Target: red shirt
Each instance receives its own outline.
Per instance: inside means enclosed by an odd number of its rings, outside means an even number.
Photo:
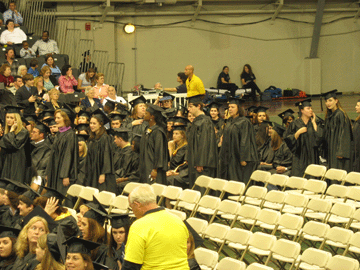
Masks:
[[[0,82],[3,82],[6,87],[9,87],[10,83],[13,83],[14,81],[14,80],[13,76],[10,75],[9,77],[5,77],[5,76],[0,74]]]

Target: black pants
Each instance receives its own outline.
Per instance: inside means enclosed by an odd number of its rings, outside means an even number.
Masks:
[[[235,92],[238,88],[238,86],[236,84],[232,83],[223,83],[217,88],[222,89],[226,89],[230,91],[231,95],[231,96],[235,97]]]
[[[251,95],[253,99],[256,99],[256,91],[261,97],[262,93],[261,91],[255,82],[252,81],[243,86],[243,88],[251,88]]]

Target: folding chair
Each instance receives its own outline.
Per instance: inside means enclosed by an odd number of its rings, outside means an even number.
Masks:
[[[156,183],[155,183],[151,185],[157,197],[161,197],[161,195],[162,195],[164,191],[167,186],[165,185],[160,184]]]
[[[225,194],[224,188],[226,185],[228,181],[228,180],[221,179],[217,178],[213,178],[212,181],[211,180],[208,186],[209,190],[209,193],[211,190],[220,192],[219,198],[222,199]]]
[[[340,185],[334,184],[332,185],[330,185],[323,196],[321,196],[321,198],[326,200],[330,200],[335,203],[336,202],[344,202],[345,199],[348,192],[348,188],[349,187]]]
[[[190,211],[193,211],[194,208],[199,201],[201,197],[201,195],[200,191],[193,190],[189,189],[184,189],[176,202],[172,202],[170,203],[174,205],[174,209],[179,209],[183,208]]]
[[[328,232],[326,235],[324,240],[320,246],[319,249],[324,249],[325,245],[327,245],[329,249],[333,254],[334,255],[338,254],[340,248],[345,249],[346,249],[347,246],[353,234],[354,233],[350,230],[338,227],[332,227]]]
[[[209,191],[209,189],[208,187],[210,183],[213,179],[214,178],[206,176],[204,175],[200,175],[196,180],[192,188],[193,191],[197,185],[200,188],[205,188],[205,193],[202,195],[207,195]]]
[[[281,268],[279,269],[286,269],[284,268],[286,264],[287,263],[291,263],[291,265],[290,270],[294,267],[296,260],[300,254],[301,249],[301,245],[299,243],[292,241],[284,239],[280,239],[275,242],[275,243],[271,250],[270,254],[267,259],[265,263],[266,266],[272,258],[280,262],[278,263],[273,262]]]
[[[359,260],[360,250],[360,232],[357,232],[351,236],[350,240],[343,254],[341,255],[346,256],[349,252],[349,255],[353,257],[358,260]]]
[[[345,185],[343,184],[347,183],[357,186],[360,184],[360,173],[358,172],[352,172],[348,173],[343,181],[342,181],[341,185]]]
[[[267,182],[266,184],[265,182],[265,187],[269,186],[267,185],[270,184],[271,184],[275,186],[279,186],[283,188],[286,184],[289,178],[289,176],[280,174],[274,174],[272,175],[271,175]]]
[[[198,248],[194,250],[194,252],[195,258],[199,265],[201,269],[213,269],[216,265],[218,262],[218,258],[219,256],[217,252],[208,249],[202,248]]]
[[[314,164],[309,164],[311,165],[308,165],[304,173],[303,177],[305,178],[306,174],[307,175],[317,178],[320,178],[322,181],[327,169],[326,166]]]
[[[167,211],[178,217],[182,220],[184,220],[182,221],[186,220],[186,213],[178,210],[172,209],[170,209],[166,208]]]
[[[252,181],[258,182],[262,182],[262,183],[266,184],[271,175],[271,173],[266,171],[259,170],[255,170],[251,175],[249,180],[245,188],[246,191]]]
[[[283,191],[290,192],[301,192],[302,189],[303,191],[303,188],[307,180],[306,178],[291,176],[287,181],[284,186]],[[292,189],[290,190],[285,190],[287,189]]]
[[[246,269],[246,265],[245,263],[229,257],[225,257],[216,265],[215,270],[244,270]]]
[[[315,198],[310,200],[306,208],[305,209],[303,214],[304,218],[310,219],[314,219],[318,220],[325,221],[331,209],[332,205],[331,201],[329,201]]]
[[[129,204],[128,197],[123,195],[120,195],[116,197],[111,201],[109,209],[107,209],[108,213],[108,214],[113,213],[128,213],[129,211]]]
[[[358,261],[354,259],[339,255],[335,255],[334,257],[330,258],[326,266],[326,270],[358,270],[359,268],[359,261]]]
[[[302,215],[306,206],[308,205],[309,199],[306,195],[298,193],[292,193],[285,197],[283,205],[281,209],[280,210],[281,213],[289,213],[293,214]]]
[[[99,193],[94,195],[99,202],[103,205],[105,206],[109,206],[114,198],[116,197],[115,193],[110,192],[106,191],[102,191]]]
[[[311,269],[325,269],[325,267],[328,262],[332,256],[331,253],[321,250],[314,248],[307,248],[303,253],[300,258],[296,268],[295,270],[302,269],[310,270]]]
[[[216,223],[212,223],[211,225],[210,223],[203,234],[203,238],[208,238],[213,245],[214,245],[218,250],[225,240],[225,237],[230,229],[230,227],[225,225]]]
[[[161,204],[164,199],[165,198],[176,201],[180,196],[182,192],[182,188],[181,187],[171,186],[164,186],[164,188],[160,196],[160,201],[159,199],[158,205],[162,205]],[[159,188],[158,191],[159,193],[162,188]],[[158,187],[160,186],[156,186],[156,188]],[[155,185],[154,183],[152,186]]]
[[[324,176],[324,179],[327,179],[331,181],[337,181],[341,183],[342,183],[345,178],[347,174],[347,171],[344,170],[331,168],[332,169],[327,170]]]
[[[345,203],[335,203],[332,207],[325,221],[325,223],[331,223],[342,224],[346,223],[345,225],[349,222],[351,217],[353,216],[355,211],[355,207],[353,205]]]
[[[79,196],[81,192],[84,187],[85,186],[83,186],[76,184],[72,184],[67,191],[66,197],[70,196],[74,197],[78,197],[76,202],[73,208],[73,209],[77,209],[79,205],[79,203],[81,199]]]
[[[76,221],[77,223],[78,221],[78,219],[76,210],[66,207],[65,207],[72,216]]]
[[[221,201],[219,206],[216,209],[209,222],[210,225],[218,215],[222,215],[225,214],[234,215],[239,211],[240,205],[238,202],[230,201],[232,200],[224,200],[222,201]]]
[[[235,216],[234,216],[230,225],[231,229],[235,225],[236,221],[240,221],[240,224],[243,220],[244,221],[243,223],[246,229],[246,225],[244,224],[250,224],[250,225],[254,224],[250,221],[254,221],[257,215],[260,210],[260,208],[252,205],[242,205],[239,209]],[[222,215],[221,217],[225,219],[230,218],[230,216],[226,215]]]
[[[81,203],[81,202],[85,200],[85,201],[89,201],[89,202],[93,201],[93,196],[99,193],[99,190],[95,188],[89,187],[83,187],[83,188],[80,192],[78,198],[79,198],[75,205],[73,209],[76,210]]]
[[[357,209],[358,208],[360,207],[360,202],[359,204],[360,198],[360,187],[356,186],[351,186],[353,187],[348,187],[348,193],[346,195],[346,200],[345,198],[344,202],[354,205]]]
[[[242,229],[238,228],[231,228],[228,232],[225,237],[225,241],[223,243],[220,247],[218,251],[219,255],[222,250],[225,244],[233,251],[237,254],[237,258],[241,256],[241,251],[245,250],[250,239],[253,234],[253,233],[247,230]]]
[[[295,241],[298,236],[303,225],[304,220],[302,216],[299,216],[287,213],[280,216],[278,223],[275,226],[274,230],[272,231],[272,235],[275,235],[276,231],[280,230],[281,234],[280,234],[279,238],[282,238],[282,234],[290,235],[293,236],[293,241],[294,239]]]
[[[197,218],[191,217],[186,220],[191,227],[201,236],[202,236],[204,232],[208,225],[208,222],[205,220]]]
[[[256,260],[261,263],[263,263],[262,258],[264,256],[269,256],[271,248],[272,248],[276,241],[276,237],[273,235],[266,234],[261,232],[255,232],[251,237],[246,248],[242,254],[240,261],[244,261],[243,260],[245,256],[248,252],[255,254],[256,257],[249,255],[251,256]]]
[[[272,231],[275,227],[280,218],[281,215],[280,212],[270,209],[262,209],[258,214],[256,217],[256,222],[250,230],[251,232],[255,226],[260,226],[260,228]]]
[[[220,204],[221,201],[219,197],[215,197],[208,195],[206,195],[202,197],[199,202],[194,209],[191,214],[190,217],[194,217],[196,214],[197,213],[201,214],[203,217],[207,218],[209,215],[212,216],[217,208]]]
[[[264,187],[256,186],[252,186],[250,187],[249,187],[245,194],[240,200],[241,202],[242,200],[242,204],[246,203],[248,204],[257,205],[259,206],[267,193],[267,189]]]
[[[276,190],[272,190],[267,193],[260,206],[262,208],[267,208],[279,210],[281,209],[285,199],[287,195],[287,193],[280,191]]]
[[[235,181],[228,181],[224,188],[225,192],[232,194],[232,196],[229,196],[228,199],[233,200],[238,202],[245,191],[245,184],[241,182]]]
[[[347,229],[352,228],[358,230],[360,229],[360,209],[357,209],[354,213],[352,217],[350,218],[349,222],[346,226]]]
[[[303,227],[301,233],[300,233],[297,241],[301,244],[303,240],[309,240],[307,241],[312,247],[316,247],[316,243],[319,242],[323,242],[330,228],[329,224],[326,224],[321,222],[313,221],[308,221]]]
[[[257,263],[253,263],[249,265],[246,269],[247,270],[274,270],[274,268],[267,266]]]
[[[133,182],[129,182],[124,188],[121,194],[121,195],[125,195],[123,194],[127,195],[131,193],[131,191],[140,185],[141,185],[141,183]]]
[[[320,194],[320,195],[324,194],[325,191],[327,187],[327,183],[326,182],[321,180],[310,179],[308,180],[307,180],[304,186],[302,193],[306,195]]]

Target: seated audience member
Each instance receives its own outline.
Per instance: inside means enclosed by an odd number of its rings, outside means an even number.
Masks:
[[[4,83],[5,88],[6,87],[10,87],[14,86],[14,78],[15,77],[11,76],[11,67],[7,64],[3,64],[0,68],[0,82]]]
[[[47,91],[44,87],[43,82],[43,78],[41,76],[34,78],[34,87],[38,88],[37,89],[37,93],[38,101],[44,102],[48,102],[50,101],[49,97],[47,93]]]
[[[36,250],[36,260],[40,262],[40,263],[35,270],[65,270],[65,267],[61,260],[61,254],[60,250],[62,247],[62,243],[58,239],[58,235],[54,233],[51,233],[42,235],[38,239],[38,244]]]
[[[58,80],[61,75],[61,71],[59,67],[55,65],[54,58],[50,55],[48,55],[45,60],[45,62],[41,68],[43,68],[45,66],[49,66],[51,70],[52,74],[53,75],[55,76],[57,80]]]
[[[186,83],[187,77],[184,72],[179,72],[177,75],[177,81],[180,85],[175,88],[164,88],[164,91],[174,92],[181,93],[187,93]]]
[[[50,90],[54,88],[59,85],[58,84],[56,78],[51,74],[51,70],[49,66],[44,66],[41,70],[40,74],[43,78],[44,84],[45,89],[49,91]]]
[[[58,100],[60,96],[60,91],[55,88],[54,88],[50,90],[49,89],[48,93],[50,101],[44,104],[47,109],[52,109],[56,110],[61,108],[63,107],[63,103],[62,102],[58,102]]]
[[[20,232],[20,230],[13,228],[10,227],[0,226],[0,244],[2,247],[0,250],[0,269],[8,270],[13,269],[13,264],[14,264],[17,257],[16,255],[15,248],[15,244],[17,240],[17,238]]]
[[[22,78],[19,76],[14,76],[14,80],[13,87],[8,88],[15,94],[16,90],[17,90],[22,86],[24,85],[23,82]]]
[[[74,90],[74,86],[77,86],[78,82],[77,81],[74,77],[72,73],[72,69],[70,65],[66,65],[62,68],[61,72],[62,76],[60,76],[59,81],[60,90],[64,93],[72,93],[76,90]]]
[[[93,68],[89,68],[86,73],[82,73],[78,78],[78,85],[77,89],[83,91],[84,91],[86,87],[91,86],[93,86],[95,83],[95,77],[96,73],[94,69]]]
[[[226,89],[230,91],[232,96],[234,97],[235,96],[235,92],[238,88],[239,87],[235,84],[231,82],[229,74],[229,68],[228,66],[224,66],[221,73],[219,74],[217,82],[217,88],[220,89]]]
[[[95,98],[103,99],[107,97],[108,95],[108,91],[109,85],[105,84],[104,83],[104,74],[102,73],[97,73],[95,77],[95,84],[93,88],[94,88],[95,92]]]
[[[7,30],[3,31],[1,34],[0,39],[0,43],[5,45],[6,44],[8,45],[21,44],[28,39],[25,33],[19,28],[15,28],[14,21],[15,20],[9,19],[6,24],[7,28]]]
[[[8,47],[6,50],[5,57],[6,55],[6,61],[2,64],[8,64],[11,68],[11,74],[12,76],[16,76],[18,71],[19,66],[19,62],[15,58],[15,52],[13,48],[12,47]]]
[[[102,105],[100,99],[96,98],[95,97],[95,91],[93,87],[87,87],[85,90],[85,92],[86,98],[81,101],[81,105],[85,107],[85,108],[89,108],[94,106],[95,104],[100,107],[102,107]]]
[[[34,77],[35,79],[38,75],[39,77],[39,72],[37,68],[38,68],[38,60],[36,59],[32,59],[30,62],[30,68],[29,68],[27,73],[32,74]]]
[[[27,69],[26,65],[20,65],[18,68],[18,70],[17,75],[21,77],[22,77],[26,74],[28,73],[28,69]]]
[[[82,72],[85,72],[91,68],[95,70],[95,74],[97,71],[97,69],[94,63],[92,62],[91,61],[91,57],[90,50],[86,50],[81,56],[83,56],[83,59],[79,66],[79,70]]]
[[[37,96],[37,90],[35,86],[34,88],[34,79],[33,75],[29,74],[26,74],[23,78],[24,86],[21,87],[16,91],[15,98],[18,104],[21,104],[27,108],[23,109],[25,114],[34,114],[35,112],[35,102],[37,99],[36,94]]]
[[[123,104],[125,104],[126,105],[127,103],[125,99],[123,97],[119,96],[116,95],[116,91],[114,87],[113,86],[109,86],[108,89],[108,95],[103,101],[103,105],[105,105],[105,104],[108,100]]]
[[[36,55],[34,51],[30,48],[29,47],[29,43],[27,41],[23,41],[22,43],[23,47],[20,51],[20,57],[25,58],[29,58],[36,57]]]
[[[241,81],[243,86],[243,88],[251,88],[251,95],[254,101],[255,99],[256,101],[256,92],[258,92],[260,96],[260,100],[261,99],[262,93],[256,83],[256,78],[254,74],[250,65],[249,64],[245,64],[243,68],[243,70],[240,77],[241,77]]]
[[[43,55],[48,55],[59,54],[59,50],[57,44],[57,43],[55,40],[49,39],[49,32],[47,31],[43,31],[42,36],[42,38],[36,41],[32,48],[32,49],[34,52],[38,51],[38,55],[42,56]]]
[[[13,20],[14,24],[14,26],[18,27],[23,24],[23,19],[21,15],[16,9],[16,5],[15,1],[10,1],[9,5],[9,9],[8,10],[4,12],[3,16],[4,20],[5,25],[6,24],[8,20]]]

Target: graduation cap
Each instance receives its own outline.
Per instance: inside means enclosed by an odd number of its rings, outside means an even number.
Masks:
[[[46,193],[42,195],[45,197],[49,198],[54,197],[58,200],[59,200],[58,206],[59,205],[61,205],[63,200],[65,199],[65,196],[61,193],[58,191],[54,189],[49,187],[41,186],[42,187],[45,189],[46,189]]]
[[[87,134],[76,134],[78,139],[78,142],[83,141],[85,142],[88,141],[88,140],[90,136]]]
[[[130,130],[126,128],[120,127],[121,128],[117,128],[113,129],[113,135],[118,135],[122,133],[126,133],[129,134]]]
[[[30,125],[32,123],[29,123],[29,122],[25,117],[21,116],[21,120],[24,124],[25,123],[26,126]]]
[[[249,113],[250,112],[256,113],[257,106],[251,106],[246,109]]]
[[[107,266],[96,262],[93,262],[93,264],[94,270],[106,270],[111,269]]]
[[[164,113],[164,109],[156,105],[154,105],[150,103],[148,103],[147,106],[147,110],[151,115],[155,115],[157,114],[159,116],[166,117],[162,114]]]
[[[2,178],[0,181],[5,183],[6,185],[5,189],[9,191],[13,192],[17,194],[21,194],[25,192],[28,189],[26,185],[17,181],[6,178]]]
[[[89,124],[79,124],[74,128],[78,131],[88,131],[89,129]]]
[[[98,108],[98,109],[92,112],[91,116],[95,116],[101,119],[101,120],[103,124],[104,125],[105,125],[110,122],[110,119],[109,118],[102,108]]]
[[[111,113],[112,114],[109,114],[110,119],[111,117],[111,121],[115,121],[118,120],[123,121],[127,116],[127,114],[125,113]]]
[[[78,114],[78,117],[85,117],[89,119],[90,119],[90,112],[89,112],[85,110],[81,109]]]
[[[242,99],[237,97],[229,97],[228,102],[230,104],[242,105],[240,104],[244,102],[246,102]]]
[[[85,205],[88,206],[90,208],[84,215],[84,217],[89,218],[91,218],[98,222],[101,226],[104,226],[105,220],[105,219],[109,217],[107,212],[105,209],[96,198],[97,197],[93,196],[93,201]]]
[[[321,97],[322,95],[325,99],[326,100],[330,98],[336,98],[336,94],[338,90],[337,89],[333,89],[335,90],[332,90],[322,94]]]
[[[117,108],[116,106],[116,111],[126,115],[126,116],[131,114],[130,113],[130,111],[129,113],[126,103],[125,105],[121,103],[118,103]]]
[[[48,249],[50,252],[53,258],[59,263],[62,256],[61,257],[60,247],[59,249],[58,235],[54,233],[49,233],[47,236],[47,245]]]
[[[42,119],[46,117],[54,117],[55,110],[51,109],[47,109],[43,110],[39,115],[39,118],[43,118]]]
[[[50,133],[50,128],[44,124],[39,122],[38,122],[35,127],[36,128],[41,132],[39,133],[43,133],[45,134]]]
[[[67,250],[66,254],[71,253],[75,253],[86,254],[90,256],[91,256],[91,250],[93,250],[100,246],[100,245],[101,244],[90,241],[85,240],[81,238],[73,237],[71,237],[71,238],[64,242],[62,244],[67,246]]]
[[[54,119],[54,117],[49,117],[51,118],[44,119],[43,122],[45,122],[48,126],[49,127],[56,125],[57,125]]]
[[[182,131],[186,131],[187,125],[177,125],[172,127],[173,129],[173,131],[178,130]]]
[[[23,227],[25,227],[28,222],[34,217],[39,216],[43,218],[47,221],[48,224],[47,224],[50,231],[53,231],[58,225],[45,211],[44,209],[39,206],[36,206],[29,214],[24,217],[23,222]]]
[[[19,236],[20,230],[20,229],[13,228],[5,226],[0,226],[0,239],[2,238],[9,237],[13,238],[17,238],[18,234]]]
[[[299,109],[303,109],[305,107],[311,107],[311,99],[309,98],[310,99],[306,99],[295,103],[295,106],[299,107]]]
[[[286,130],[285,128],[278,124],[274,122],[273,123],[273,130],[275,130],[281,138],[282,136],[283,138],[283,135]]]
[[[123,213],[125,214],[112,214],[110,215],[111,219],[111,224],[112,228],[118,229],[126,226],[130,226],[131,222],[130,221],[129,214],[127,213]]]
[[[139,104],[146,104],[146,98],[142,95],[133,100],[129,102],[132,107],[134,107]]]
[[[39,193],[34,190],[29,186],[27,186],[28,188],[29,189],[22,194],[22,195],[28,198],[33,202],[36,198],[42,196]]]
[[[25,109],[25,107],[14,105],[6,105],[5,108],[6,113],[16,113],[20,114],[20,110]]]
[[[119,103],[111,100],[109,100],[107,98],[105,105],[105,106],[109,107],[112,111],[114,111],[116,106],[116,105]]]
[[[166,92],[163,92],[163,97],[159,100],[160,102],[168,100],[174,100],[175,98],[176,97]]]
[[[199,103],[203,102],[204,96],[205,95],[194,95],[196,96],[188,97],[187,96],[188,102],[189,103]]]
[[[36,114],[24,114],[24,116],[23,116],[26,120],[27,121],[35,122],[37,121],[37,117]]]
[[[288,109],[284,111],[277,115],[283,120],[284,120],[285,116],[286,117],[292,116],[293,117],[294,112],[292,109]]]
[[[167,109],[166,109],[164,113],[165,113],[165,114],[168,118],[173,117],[176,115],[177,111],[177,109],[175,108],[169,108]]]
[[[265,112],[266,114],[266,112],[269,108],[263,106],[259,106],[257,107],[255,112],[257,113],[261,112]]]
[[[173,121],[175,126],[176,122],[177,123],[185,125],[188,125],[190,122],[188,118],[184,117],[181,117],[177,116],[172,118],[175,120]]]

